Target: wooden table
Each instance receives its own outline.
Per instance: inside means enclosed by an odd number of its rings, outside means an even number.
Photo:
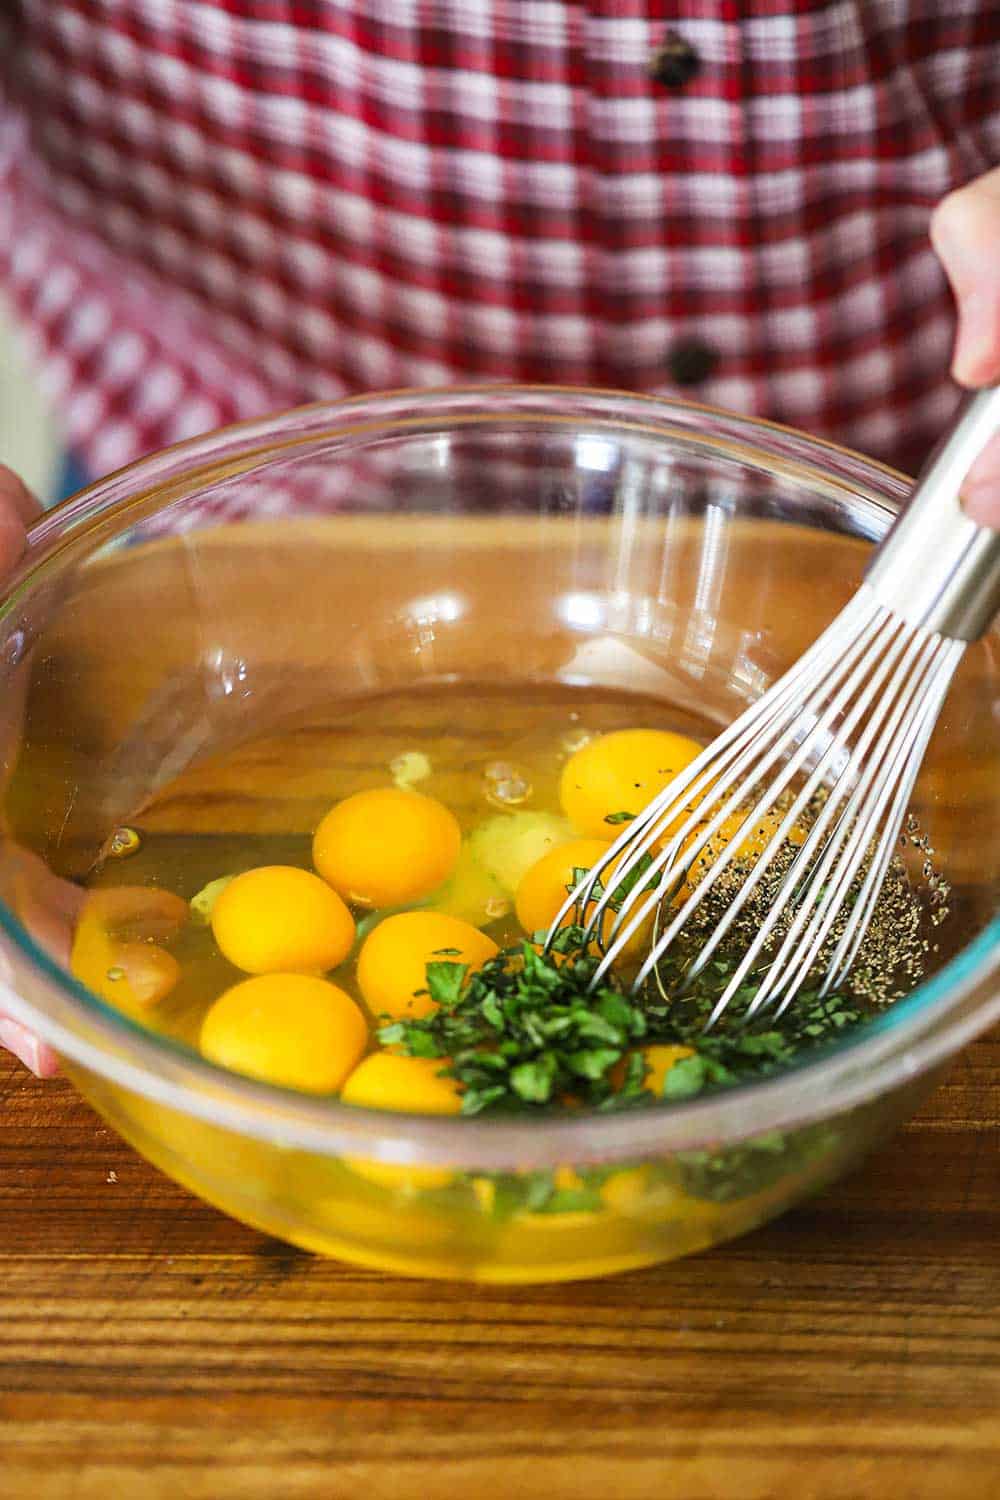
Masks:
[[[223,1218],[142,1163],[61,1083],[38,1085],[7,1060],[0,1062],[0,1493],[4,1500],[328,1500],[443,1500],[447,1497],[732,1500],[913,1500],[942,1496],[989,1500],[1000,1494],[1000,1032],[971,1048],[920,1118],[849,1181],[748,1239],[687,1261],[613,1279],[552,1287],[502,1289],[402,1280],[309,1257]]]

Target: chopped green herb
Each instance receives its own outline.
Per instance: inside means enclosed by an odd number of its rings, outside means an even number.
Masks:
[[[803,1169],[813,1160],[832,1151],[837,1143],[837,1132],[824,1122],[787,1133],[773,1131],[747,1141],[738,1146],[722,1150],[683,1153],[678,1159],[684,1190],[693,1196],[721,1203],[735,1201],[765,1190],[792,1173]]]
[[[665,1099],[683,1099],[698,1094],[706,1084],[708,1076],[707,1059],[696,1053],[677,1062],[668,1070],[663,1082],[662,1095]]]
[[[551,1099],[558,1066],[555,1054],[547,1050],[533,1060],[524,1062],[510,1070],[509,1076],[512,1089],[519,1098],[531,1103],[546,1103]]]
[[[462,1086],[462,1113],[530,1111],[571,1100],[602,1111],[630,1108],[653,1100],[645,1085],[646,1063],[639,1048],[650,1043],[681,1044],[693,1048],[693,1055],[678,1061],[667,1073],[662,1092],[664,1100],[679,1101],[776,1071],[805,1049],[816,1047],[864,1019],[862,1010],[840,997],[806,993],[779,1023],[745,1019],[757,987],[751,982],[740,988],[722,1023],[706,1036],[702,1028],[732,969],[726,960],[717,960],[685,990],[680,968],[660,974],[664,989],[629,995],[612,975],[592,987],[599,957],[583,950],[583,929],[570,925],[559,931],[548,952],[542,950],[544,934],[501,952],[470,974],[468,965],[440,959],[427,964],[427,989],[437,1008],[428,1016],[385,1025],[378,1034],[382,1043],[400,1046],[412,1056],[449,1058],[447,1070]]]
[[[380,1030],[381,1041],[401,1046],[412,1054],[450,1057],[450,1072],[461,1082],[463,1113],[479,1113],[485,1108],[515,1110],[534,1109],[570,1095],[597,1106],[613,1095],[615,1089],[606,1074],[647,1031],[641,1002],[630,999],[609,983],[589,993],[598,959],[581,955],[582,930],[569,928],[558,936],[570,938],[571,952],[542,954],[530,941],[496,955],[464,983],[466,965],[428,964],[428,990],[439,1007],[427,1017],[395,1023]]]
[[[463,983],[470,967],[466,964],[459,964],[447,961],[428,962],[426,966],[427,990],[432,1000],[438,1005],[448,1008],[455,1006],[460,999]]]
[[[626,811],[619,811],[605,816],[604,822],[613,825],[623,824],[634,820],[636,815]]]
[[[235,877],[230,874],[210,881],[193,896],[189,903],[193,922],[206,927],[210,924],[215,904],[221,894]]]
[[[589,1212],[599,1211],[604,1205],[598,1192],[585,1187],[554,1190],[552,1194],[535,1212],[551,1214]]]

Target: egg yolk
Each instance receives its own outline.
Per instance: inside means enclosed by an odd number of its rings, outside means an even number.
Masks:
[[[447,1059],[410,1057],[387,1051],[372,1052],[353,1071],[342,1088],[341,1097],[344,1102],[359,1106],[397,1112],[437,1114],[458,1114],[461,1107],[461,1092],[457,1080],[441,1073],[448,1064]]]
[[[676,1063],[694,1054],[694,1049],[685,1045],[653,1044],[641,1049],[647,1065],[647,1070],[643,1086],[658,1098],[662,1095],[664,1084],[667,1074]]]
[[[385,1051],[374,1053],[365,1058],[349,1077],[341,1092],[341,1099],[353,1105],[392,1111],[446,1115],[460,1113],[461,1093],[457,1080],[440,1074],[448,1060],[408,1057]],[[413,1167],[351,1158],[347,1163],[353,1171],[379,1185],[393,1189],[424,1190],[447,1186],[455,1175],[446,1167]]]
[[[590,868],[607,854],[609,842],[595,839],[580,839],[564,845],[543,856],[523,877],[515,896],[515,910],[520,924],[529,935],[548,929],[574,885],[574,870]],[[647,941],[653,917],[649,916],[629,940],[623,951],[630,956]],[[606,944],[610,939],[617,913],[608,906],[601,917],[601,941]],[[565,927],[579,921],[578,913],[573,908],[559,925]],[[602,884],[614,890],[614,871],[602,873]],[[588,916],[595,903],[590,902],[584,915]],[[631,911],[626,916],[627,922],[632,915]]]
[[[180,964],[154,940],[173,937],[187,920],[186,903],[170,892],[133,887],[121,887],[91,891],[83,902],[75,928],[70,958],[71,973],[102,999],[126,1012],[146,1010],[164,1000],[180,978]]]
[[[588,869],[604,856],[609,848],[608,840],[578,839],[557,848],[542,856],[523,876],[515,894],[515,909],[518,920],[528,934],[546,930],[567,898],[574,883],[573,874],[575,869]],[[572,911],[566,921],[572,922],[575,916]]]
[[[678,903],[686,899],[730,843],[739,840],[734,857],[751,865],[757,861],[781,824],[785,813],[773,808],[747,832],[742,832],[747,813],[738,811],[727,817],[694,859],[686,871],[684,880],[674,900]],[[786,838],[789,845],[797,848],[805,841],[806,831],[794,824]],[[690,847],[703,834],[703,827],[696,827],[685,841],[685,847]],[[683,851],[679,862],[684,863]]]
[[[355,931],[353,918],[339,895],[313,873],[289,866],[263,866],[240,875],[225,886],[212,907],[211,927],[220,952],[237,967],[252,974],[296,971],[318,973],[337,966],[351,950]]]
[[[601,1198],[608,1208],[615,1212],[622,1213],[633,1212],[641,1208],[648,1195],[651,1175],[647,1165],[618,1170],[605,1180],[599,1190]]]
[[[139,941],[117,942],[99,925],[84,919],[78,927],[71,955],[71,970],[78,979],[103,1000],[121,1009],[147,1009],[165,999],[177,982],[180,972],[177,959],[154,943]]]
[[[369,1036],[367,1023],[359,1007],[342,989],[312,974],[274,973],[245,980],[228,989],[212,1006],[201,1024],[200,1047],[204,1057],[218,1065],[267,1082],[312,1093],[331,1093],[337,1090],[362,1056]]]
[[[357,980],[363,997],[374,1015],[413,1018],[426,1016],[437,1007],[427,991],[426,965],[435,962],[461,964],[475,970],[498,952],[497,944],[469,923],[442,913],[428,911],[395,914],[380,922],[363,942],[358,959]]]
[[[662,1095],[665,1078],[674,1064],[693,1054],[693,1048],[680,1044],[651,1044],[639,1049],[646,1064],[646,1070],[643,1087],[658,1098]],[[625,1080],[628,1059],[626,1055],[615,1065],[609,1076],[611,1081],[616,1088],[620,1088]]]
[[[661,790],[701,752],[702,746],[686,736],[666,731],[637,729],[612,732],[588,743],[572,755],[564,767],[560,784],[560,800],[565,814],[579,833],[591,838],[614,838],[622,829],[606,820],[621,812],[638,815]]]
[[[318,873],[342,896],[353,903],[376,908],[400,905],[423,897],[442,885],[455,867],[461,844],[461,830],[453,814],[437,800],[409,790],[392,787],[358,793],[341,801],[324,817],[313,838],[313,860]]]

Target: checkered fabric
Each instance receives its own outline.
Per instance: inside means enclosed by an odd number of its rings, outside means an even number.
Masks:
[[[561,381],[682,395],[792,423],[912,468],[947,418],[956,396],[946,374],[954,322],[950,297],[927,238],[929,211],[942,195],[1000,161],[1000,14],[991,0],[336,0],[19,0],[0,40],[0,273],[73,442],[96,473],[223,422],[342,392],[464,379]]]

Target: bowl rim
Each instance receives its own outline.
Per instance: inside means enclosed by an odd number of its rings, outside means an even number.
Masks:
[[[683,1103],[660,1103],[631,1112],[517,1119],[436,1117],[363,1109],[290,1091],[222,1070],[175,1041],[158,1036],[95,997],[41,949],[7,906],[0,901],[0,1008],[36,1032],[71,1064],[132,1092],[220,1127],[287,1147],[334,1155],[353,1154],[397,1164],[455,1164],[480,1171],[555,1166],[567,1161],[614,1162],[739,1142],[775,1131],[794,1129],[854,1108],[930,1070],[1000,1018],[1000,991],[982,993],[1000,969],[1000,915],[939,971],[863,1030],[771,1077]],[[786,471],[782,446],[822,491],[844,489],[843,467],[856,496],[874,503],[887,526],[910,481],[896,470],[844,446],[785,425],[686,401],[590,387],[485,383],[399,389],[313,403],[191,437],[115,471],[48,511],[31,530],[22,563],[0,594],[0,618],[31,584],[33,574],[66,529],[100,514],[102,522],[124,523],[149,494],[146,482],[177,463],[196,478],[197,463],[237,448],[252,455],[258,442],[269,439],[275,456],[286,447],[280,434],[320,419],[327,436],[411,430],[415,407],[422,422],[453,423],[449,402],[472,403],[476,421],[486,424],[551,417],[574,427],[585,421],[634,429],[626,414],[658,419],[653,429],[666,439],[725,450],[737,441],[748,460]],[[11,982],[15,964],[26,964],[41,1005],[17,993]],[[823,473],[822,460],[833,458],[836,474]]]

